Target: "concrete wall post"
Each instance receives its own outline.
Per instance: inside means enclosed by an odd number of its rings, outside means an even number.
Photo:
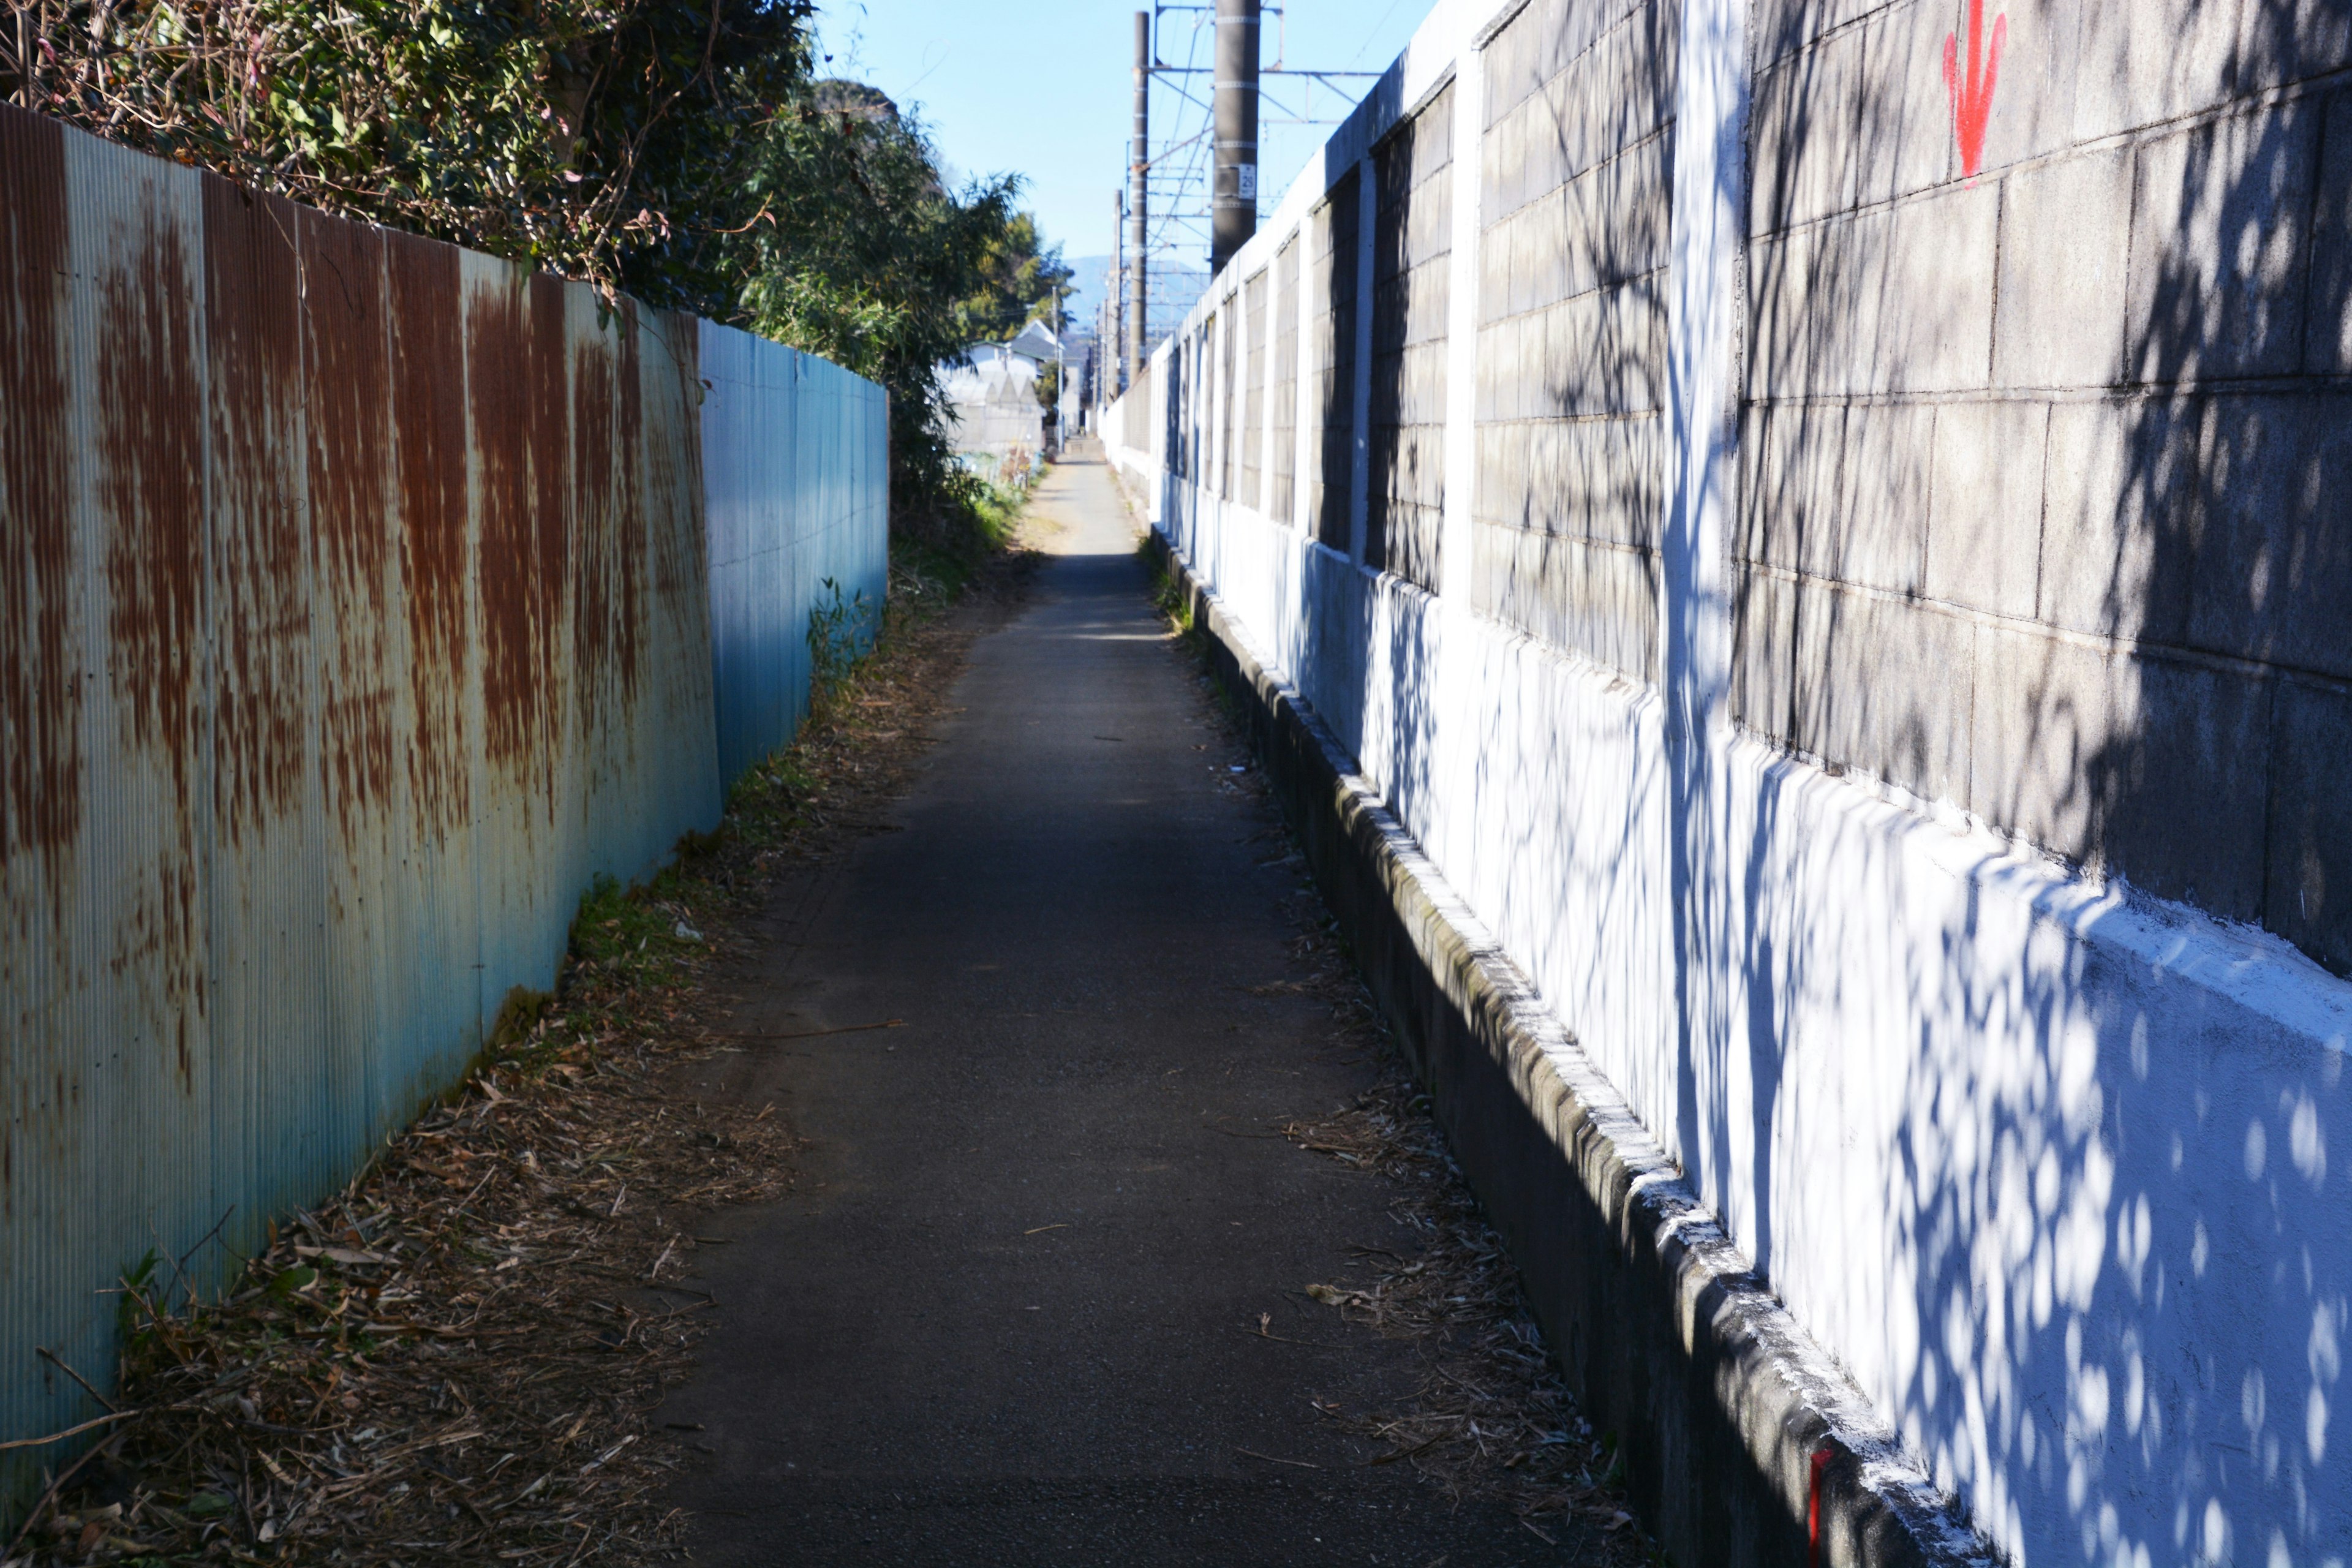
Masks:
[[[1373,295],[1375,284],[1374,222],[1378,205],[1376,169],[1369,152],[1358,162],[1359,199],[1356,246],[1357,283],[1353,326],[1354,344],[1349,489],[1349,560],[1360,565],[1365,561],[1368,528],[1370,455],[1370,434]]]

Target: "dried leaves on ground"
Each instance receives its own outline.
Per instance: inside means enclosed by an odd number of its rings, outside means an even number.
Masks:
[[[1381,1077],[1352,1103],[1324,1116],[1286,1121],[1280,1130],[1301,1148],[1394,1184],[1391,1211],[1420,1247],[1409,1255],[1358,1249],[1366,1278],[1307,1282],[1307,1295],[1384,1336],[1412,1340],[1423,1352],[1425,1370],[1410,1399],[1390,1409],[1351,1409],[1324,1403],[1324,1415],[1381,1446],[1371,1463],[1406,1462],[1452,1496],[1500,1498],[1534,1523],[1563,1513],[1581,1516],[1609,1545],[1608,1562],[1647,1563],[1655,1552],[1625,1507],[1613,1450],[1583,1419],[1527,1305],[1515,1265],[1446,1146],[1424,1095],[1381,1022],[1318,902],[1306,901],[1310,925],[1294,947],[1347,1034],[1374,1053]]]
[[[1393,1184],[1392,1213],[1420,1245],[1410,1255],[1358,1247],[1363,1278],[1302,1282],[1306,1294],[1384,1336],[1414,1341],[1426,1368],[1411,1397],[1389,1408],[1349,1408],[1335,1400],[1318,1402],[1324,1416],[1378,1445],[1370,1464],[1406,1463],[1454,1499],[1496,1498],[1512,1506],[1531,1531],[1549,1541],[1545,1521],[1572,1515],[1599,1548],[1583,1560],[1639,1565],[1663,1560],[1626,1508],[1613,1445],[1585,1422],[1527,1305],[1516,1267],[1451,1153],[1402,1050],[1383,1022],[1293,839],[1276,828],[1300,882],[1291,906],[1299,931],[1290,946],[1305,977],[1266,987],[1311,994],[1329,1005],[1340,1042],[1366,1051],[1380,1074],[1372,1088],[1328,1115],[1286,1121],[1279,1130],[1300,1148]],[[1201,683],[1227,720],[1234,752],[1233,786],[1265,794],[1263,773],[1249,763],[1228,699],[1207,675]]]
[[[632,1563],[668,1555],[678,1523],[651,1502],[683,1434],[653,1429],[650,1414],[664,1389],[684,1375],[709,1299],[682,1287],[702,1213],[775,1195],[792,1184],[791,1141],[767,1110],[698,1100],[679,1067],[733,1047],[697,983],[736,942],[782,861],[819,854],[872,822],[919,759],[925,730],[990,603],[1011,597],[1025,564],[1016,554],[984,565],[960,610],[938,576],[896,574],[882,649],[855,668],[822,671],[819,707],[797,742],[736,785],[719,834],[683,845],[678,862],[642,889],[603,883],[583,900],[557,993],[511,997],[480,1067],[330,1202],[293,1216],[223,1294],[205,1298],[180,1272],[189,1260],[153,1259],[122,1284],[124,1350],[113,1435],[67,1470],[0,1557],[7,1568],[204,1561],[372,1565]]]

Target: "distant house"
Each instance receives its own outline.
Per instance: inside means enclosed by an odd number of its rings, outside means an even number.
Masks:
[[[1024,479],[1048,452],[1049,430],[1037,394],[1044,367],[1055,363],[1061,347],[1054,332],[1042,322],[1032,321],[1008,342],[973,344],[958,360],[940,364],[938,376],[954,414],[953,446],[965,465],[996,483],[1013,484]]]

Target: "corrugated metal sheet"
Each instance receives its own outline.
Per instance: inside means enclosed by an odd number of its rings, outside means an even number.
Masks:
[[[706,321],[699,325],[701,374],[705,390],[703,458],[709,531],[709,592],[719,767],[729,781],[788,742],[808,708],[812,670],[810,614],[832,600],[827,580],[853,605],[859,595],[877,612],[887,589],[887,402],[882,388],[827,362]]]
[[[510,988],[551,983],[579,894],[596,873],[641,876],[720,809],[719,733],[736,767],[784,740],[805,703],[807,612],[826,575],[880,603],[887,538],[887,425],[880,389],[804,355],[631,303],[603,312],[592,292],[444,245],[326,217],[0,106],[0,1438],[58,1431],[97,1408],[35,1351],[45,1346],[101,1383],[113,1370],[111,1284],[151,1248],[177,1256],[226,1221],[191,1272],[213,1279],[281,1213],[331,1190],[468,1062]],[[0,1513],[23,1497],[53,1449],[0,1455]],[[741,627],[761,651],[714,689]],[[705,483],[728,543],[707,548]],[[705,386],[704,343],[719,344],[718,374]]]

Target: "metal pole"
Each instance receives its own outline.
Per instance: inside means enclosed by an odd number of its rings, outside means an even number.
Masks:
[[[1129,215],[1125,188],[1116,192],[1117,220],[1114,229],[1114,252],[1102,307],[1107,330],[1101,334],[1105,385],[1103,403],[1122,393],[1129,381],[1123,374],[1125,331],[1124,296],[1127,286],[1127,262],[1125,249],[1125,230]]]
[[[1213,102],[1215,142],[1212,213],[1211,271],[1221,272],[1233,255],[1255,234],[1257,201],[1260,47],[1260,0],[1216,0]]]
[[[1153,58],[1152,12],[1138,11],[1135,22],[1133,142],[1131,163],[1129,312],[1128,326],[1127,380],[1130,387],[1138,383],[1146,352],[1146,316],[1148,301],[1148,254],[1149,90]]]

